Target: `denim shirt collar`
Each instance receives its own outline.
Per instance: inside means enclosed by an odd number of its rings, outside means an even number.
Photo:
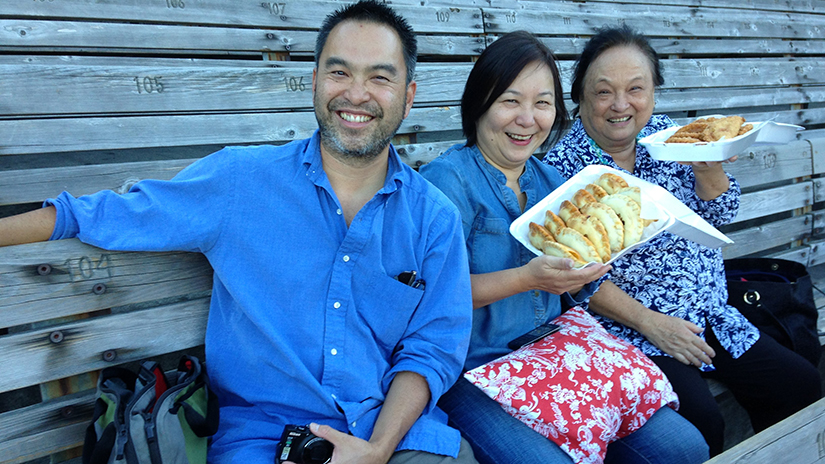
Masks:
[[[476,144],[471,147],[473,156],[476,162],[494,183],[498,185],[505,203],[516,217],[520,215],[521,211],[514,193],[506,184],[507,180],[506,175],[486,160]],[[519,176],[519,184],[521,191],[527,195],[527,202],[524,210],[529,208],[537,202],[540,198],[536,198],[534,182],[534,167],[532,163],[541,162],[537,159],[531,157],[525,164],[523,173]]]
[[[317,129],[309,140],[305,150],[302,154],[302,163],[307,169],[307,176],[317,185],[323,187],[330,186],[328,178],[323,168],[321,153],[320,131]],[[376,194],[390,194],[396,191],[403,185],[409,181],[409,172],[404,167],[394,146],[390,143],[389,148],[389,156],[387,172],[384,185]]]

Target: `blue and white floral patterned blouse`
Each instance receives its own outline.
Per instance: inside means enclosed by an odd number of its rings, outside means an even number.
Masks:
[[[631,296],[650,309],[687,320],[704,328],[710,325],[721,344],[734,358],[738,358],[756,342],[760,335],[758,330],[732,306],[727,305],[727,290],[722,255],[720,249],[711,249],[668,232],[663,232],[647,243],[612,263],[613,269],[609,274],[609,279]],[[702,200],[695,194],[695,178],[691,168],[674,162],[653,160],[643,146],[637,143],[634,176],[663,187],[715,227],[728,223],[733,220],[738,210],[741,191],[738,183],[729,173],[730,187],[728,191],[709,201]],[[627,172],[616,164],[610,155],[602,151],[586,133],[580,119],[577,119],[569,133],[545,156],[544,161],[553,166],[566,178],[571,177],[586,166],[592,164],[602,164]],[[631,342],[649,356],[667,356],[640,333],[613,320],[596,314],[603,326],[612,333]],[[641,138],[676,124],[667,115],[654,115],[637,137]],[[703,371],[713,370],[712,366],[702,366]]]

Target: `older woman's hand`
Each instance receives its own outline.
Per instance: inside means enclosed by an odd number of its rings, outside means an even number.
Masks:
[[[640,330],[655,346],[684,364],[699,367],[703,364],[711,364],[711,358],[715,356],[714,350],[699,336],[703,329],[689,321],[680,318],[667,315],[654,311],[648,311],[646,320],[642,322]]]
[[[728,160],[720,162],[681,162],[680,164],[691,166],[696,180],[695,190],[698,197],[706,202],[714,199],[728,190],[730,186],[729,179],[722,167],[723,163],[736,161],[737,157],[735,156]]]
[[[611,266],[597,263],[593,263],[581,269],[573,269],[574,261],[568,258],[561,258],[542,255],[533,259],[526,265],[521,268],[525,274],[524,278],[530,283],[531,288],[559,295],[566,292],[577,293],[584,285],[600,278],[610,270]]]

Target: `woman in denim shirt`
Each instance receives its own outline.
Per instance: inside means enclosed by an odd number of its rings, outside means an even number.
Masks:
[[[552,53],[528,32],[516,32],[505,35],[484,51],[471,72],[462,99],[462,124],[468,142],[453,147],[420,170],[421,174],[442,190],[457,206],[461,214],[468,249],[474,301],[473,330],[465,369],[469,370],[510,352],[507,342],[562,314],[562,308],[581,303],[592,293],[609,266],[595,264],[580,270],[572,270],[572,260],[535,255],[510,236],[508,229],[511,222],[561,184],[563,180],[556,170],[540,162],[533,154],[540,146],[556,141],[567,122],[558,71]],[[462,377],[441,399],[439,405],[471,444],[480,463],[569,463],[572,459],[555,444],[508,414],[492,399]],[[608,446],[606,462],[683,463],[703,462],[707,457],[707,448],[697,430],[668,407],[660,408],[642,428]]]
[[[680,412],[702,432],[713,456],[723,451],[724,420],[704,378],[712,378],[727,384],[739,403],[748,411],[754,429],[757,433],[819,398],[819,374],[807,361],[760,332],[727,302],[727,291],[721,251],[703,246],[665,231],[639,248],[613,262],[613,269],[588,304],[607,331],[634,344],[664,371],[680,399]],[[658,57],[644,36],[627,27],[605,28],[588,41],[576,67],[570,98],[580,106],[573,111],[580,116],[567,134],[543,160],[569,178],[589,164],[604,164],[663,187],[714,226],[730,223],[739,208],[740,187],[734,178],[726,174],[721,163],[680,163],[654,160],[643,146],[635,142],[640,138],[675,125],[667,115],[653,115],[655,87],[664,83]]]

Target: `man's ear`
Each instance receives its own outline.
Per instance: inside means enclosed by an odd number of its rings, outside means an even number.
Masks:
[[[408,117],[410,111],[413,105],[414,97],[416,92],[417,86],[416,82],[413,79],[407,87],[406,92],[406,107],[404,115],[404,118]]]
[[[316,88],[316,81],[317,71],[317,67],[315,67],[314,69],[313,67],[312,78],[312,92],[314,95]]]

